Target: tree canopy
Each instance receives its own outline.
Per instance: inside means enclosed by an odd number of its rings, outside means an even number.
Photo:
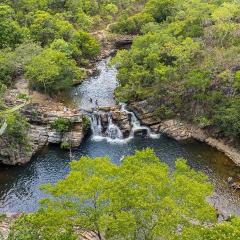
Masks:
[[[83,157],[78,161],[72,162],[70,174],[65,179],[60,181],[55,185],[47,185],[42,188],[52,197],[42,200],[40,209],[35,213],[22,215],[12,227],[9,240],[40,239],[77,239],[77,235],[85,231],[95,232],[99,239],[148,240],[160,239],[169,240],[185,239],[192,240],[196,239],[227,240],[237,239],[240,235],[239,226],[240,222],[238,218],[234,218],[229,222],[218,224],[216,213],[212,206],[205,199],[212,194],[213,187],[207,182],[207,177],[203,174],[190,169],[183,158],[176,160],[175,170],[171,172],[166,164],[162,163],[151,149],[137,151],[133,156],[126,156],[120,166],[111,163],[109,158],[103,157],[92,159],[88,157]]]
[[[121,51],[115,59],[118,67],[118,77],[120,84],[115,94],[121,102],[146,100],[156,108],[156,118],[165,119],[179,116],[183,119],[216,127],[220,130],[222,135],[234,138],[239,140],[240,136],[238,103],[239,105],[239,76],[240,62],[239,33],[240,25],[239,20],[240,6],[238,1],[205,1],[201,0],[187,1],[149,0],[140,12],[127,18],[121,19],[112,27],[112,31],[125,32],[133,26],[132,32],[140,34],[135,39],[130,51]],[[133,20],[141,23],[147,13],[149,18],[140,26],[129,24]]]

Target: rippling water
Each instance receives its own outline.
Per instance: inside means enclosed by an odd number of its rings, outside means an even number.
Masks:
[[[215,200],[217,204],[227,212],[232,212],[240,214],[240,197],[239,192],[234,192],[228,185],[226,180],[230,176],[235,176],[240,173],[239,168],[235,167],[233,163],[222,154],[204,144],[194,143],[182,145],[171,139],[162,136],[160,139],[146,139],[136,138],[125,144],[112,144],[105,141],[95,142],[89,137],[78,149],[73,152],[74,159],[78,159],[85,154],[92,157],[101,156],[109,156],[115,164],[120,164],[120,160],[123,156],[134,153],[135,150],[142,149],[148,147],[153,148],[159,157],[170,166],[171,169],[174,169],[174,163],[176,158],[183,157],[187,159],[189,165],[195,169],[203,171],[209,176],[209,180],[213,183],[216,189]],[[58,180],[64,178],[69,171],[69,152],[61,150],[57,147],[52,146],[39,155],[34,157],[33,161],[25,166],[9,167],[1,167],[0,172],[0,212],[36,211],[38,205],[38,201],[45,195],[39,190],[39,186],[46,183],[54,183]]]
[[[240,168],[236,167],[225,155],[203,144],[197,142],[183,145],[162,135],[159,139],[147,139],[135,138],[124,144],[112,144],[106,141],[94,141],[89,136],[80,147],[73,152],[74,158],[78,160],[81,156],[86,155],[93,157],[102,156],[109,156],[114,163],[119,164],[122,157],[134,153],[134,151],[148,147],[153,148],[158,156],[169,165],[170,169],[174,169],[175,158],[184,157],[192,168],[202,171],[209,176],[209,180],[215,187],[214,201],[218,207],[224,209],[225,212],[230,213],[240,214],[240,194],[229,187],[227,181],[228,177],[240,177]],[[69,153],[60,149],[55,146],[51,146],[33,159],[30,163],[24,166],[8,167],[4,166],[0,166],[0,212],[8,212],[35,211],[38,207],[38,201],[46,195],[38,189],[42,184],[49,183],[54,183],[68,174],[69,170]],[[95,106],[94,100],[98,100],[98,105],[110,106],[115,104],[113,96],[113,91],[117,85],[115,69],[107,67],[108,60],[99,63],[98,68],[100,72],[100,76],[89,78],[83,85],[73,89],[72,94],[74,101],[80,108],[89,109]],[[89,102],[89,98],[93,98],[93,103]]]
[[[108,66],[110,58],[98,62],[97,68],[99,75],[91,77],[85,81],[80,85],[76,87],[72,90],[72,95],[74,103],[79,107],[84,110],[90,110],[93,108],[97,107],[97,105],[102,106],[115,106],[114,93],[115,88],[118,84],[116,78],[116,72],[117,74],[116,68]],[[97,99],[97,104],[95,103]],[[92,102],[89,100],[92,99]]]

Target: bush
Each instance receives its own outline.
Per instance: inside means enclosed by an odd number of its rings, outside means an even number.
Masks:
[[[15,145],[19,145],[26,151],[27,151],[29,146],[28,143],[29,142],[28,135],[29,126],[30,126],[25,117],[23,117],[20,113],[16,112],[15,113],[11,113],[6,116],[6,118],[7,128],[3,135],[7,140],[9,145],[14,148],[17,146]]]
[[[0,4],[0,48],[4,48],[9,47],[13,48],[22,41],[23,37],[21,28],[17,21],[15,21],[15,15],[14,11],[10,6],[2,4]]]
[[[56,130],[57,132],[61,133],[65,133],[70,131],[72,126],[72,124],[70,120],[65,118],[59,117],[59,118],[55,120],[55,121],[51,123],[51,128]]]
[[[237,99],[226,100],[226,102],[224,105],[220,105],[216,107],[216,112],[213,118],[215,124],[219,126],[222,131],[227,135],[229,136],[233,136],[239,139],[240,139],[240,98],[235,98]]]
[[[112,32],[128,34],[139,34],[141,31],[142,27],[146,24],[154,21],[154,19],[150,14],[146,13],[141,13],[137,14],[128,18],[123,17],[122,19],[121,19],[116,23],[110,26],[112,27],[110,28]]]
[[[88,117],[84,115],[82,121],[83,129],[85,132],[88,131],[91,125],[91,123]]]
[[[30,86],[33,88],[42,91],[46,93],[52,94],[60,92],[70,88],[72,86],[74,79],[81,79],[84,75],[83,71],[78,68],[75,61],[67,58],[67,56],[63,53],[49,48],[44,50],[40,55],[33,57],[31,62],[26,66],[26,73],[25,75],[28,80],[29,78]]]

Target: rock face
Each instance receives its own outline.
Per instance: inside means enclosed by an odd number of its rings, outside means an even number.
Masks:
[[[60,110],[53,110],[49,107],[41,107],[38,105],[29,105],[22,110],[22,114],[26,116],[30,125],[29,134],[28,134],[30,146],[30,150],[26,152],[19,146],[14,146],[14,149],[7,145],[7,143],[4,139],[0,139],[0,162],[9,165],[24,164],[30,161],[32,156],[46,146],[51,143],[56,144],[66,143],[73,147],[78,147],[81,143],[85,135],[83,127],[83,115],[76,111],[68,109]],[[62,134],[51,128],[50,126],[52,122],[60,117],[67,118],[72,122],[72,127],[71,132],[69,132]]]
[[[143,102],[133,103],[130,106],[131,109],[142,123],[148,126],[156,133],[162,133],[178,141],[190,141],[195,140],[206,143],[212,147],[217,149],[222,152],[226,154],[235,164],[240,166],[240,150],[224,139],[219,138],[212,132],[208,130],[210,129],[203,128],[195,124],[185,122],[185,121],[177,119],[171,119],[162,121],[158,120],[154,117],[154,111],[153,107],[148,105],[147,101],[141,101]]]

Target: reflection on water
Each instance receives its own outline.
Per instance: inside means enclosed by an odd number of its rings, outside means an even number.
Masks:
[[[240,194],[229,187],[226,180],[230,176],[236,176],[240,173],[240,169],[233,164],[230,160],[221,153],[205,145],[196,142],[190,144],[182,145],[175,141],[162,136],[160,139],[140,139],[136,138],[131,140],[128,144],[111,144],[105,141],[96,142],[89,138],[74,152],[74,158],[78,160],[81,156],[86,155],[93,157],[100,156],[109,156],[115,164],[120,164],[120,159],[124,156],[134,153],[135,150],[150,147],[154,149],[157,155],[173,169],[176,158],[183,157],[187,159],[189,165],[195,169],[200,170],[207,174],[210,180],[216,188],[214,200],[219,206],[223,207],[226,212],[232,212],[240,214]],[[21,167],[0,167],[0,212],[36,211],[38,205],[38,201],[45,195],[39,190],[39,186],[46,183],[54,183],[58,180],[63,178],[69,171],[69,153],[56,147],[50,147],[48,151],[41,154],[35,157],[32,162],[25,166]]]

